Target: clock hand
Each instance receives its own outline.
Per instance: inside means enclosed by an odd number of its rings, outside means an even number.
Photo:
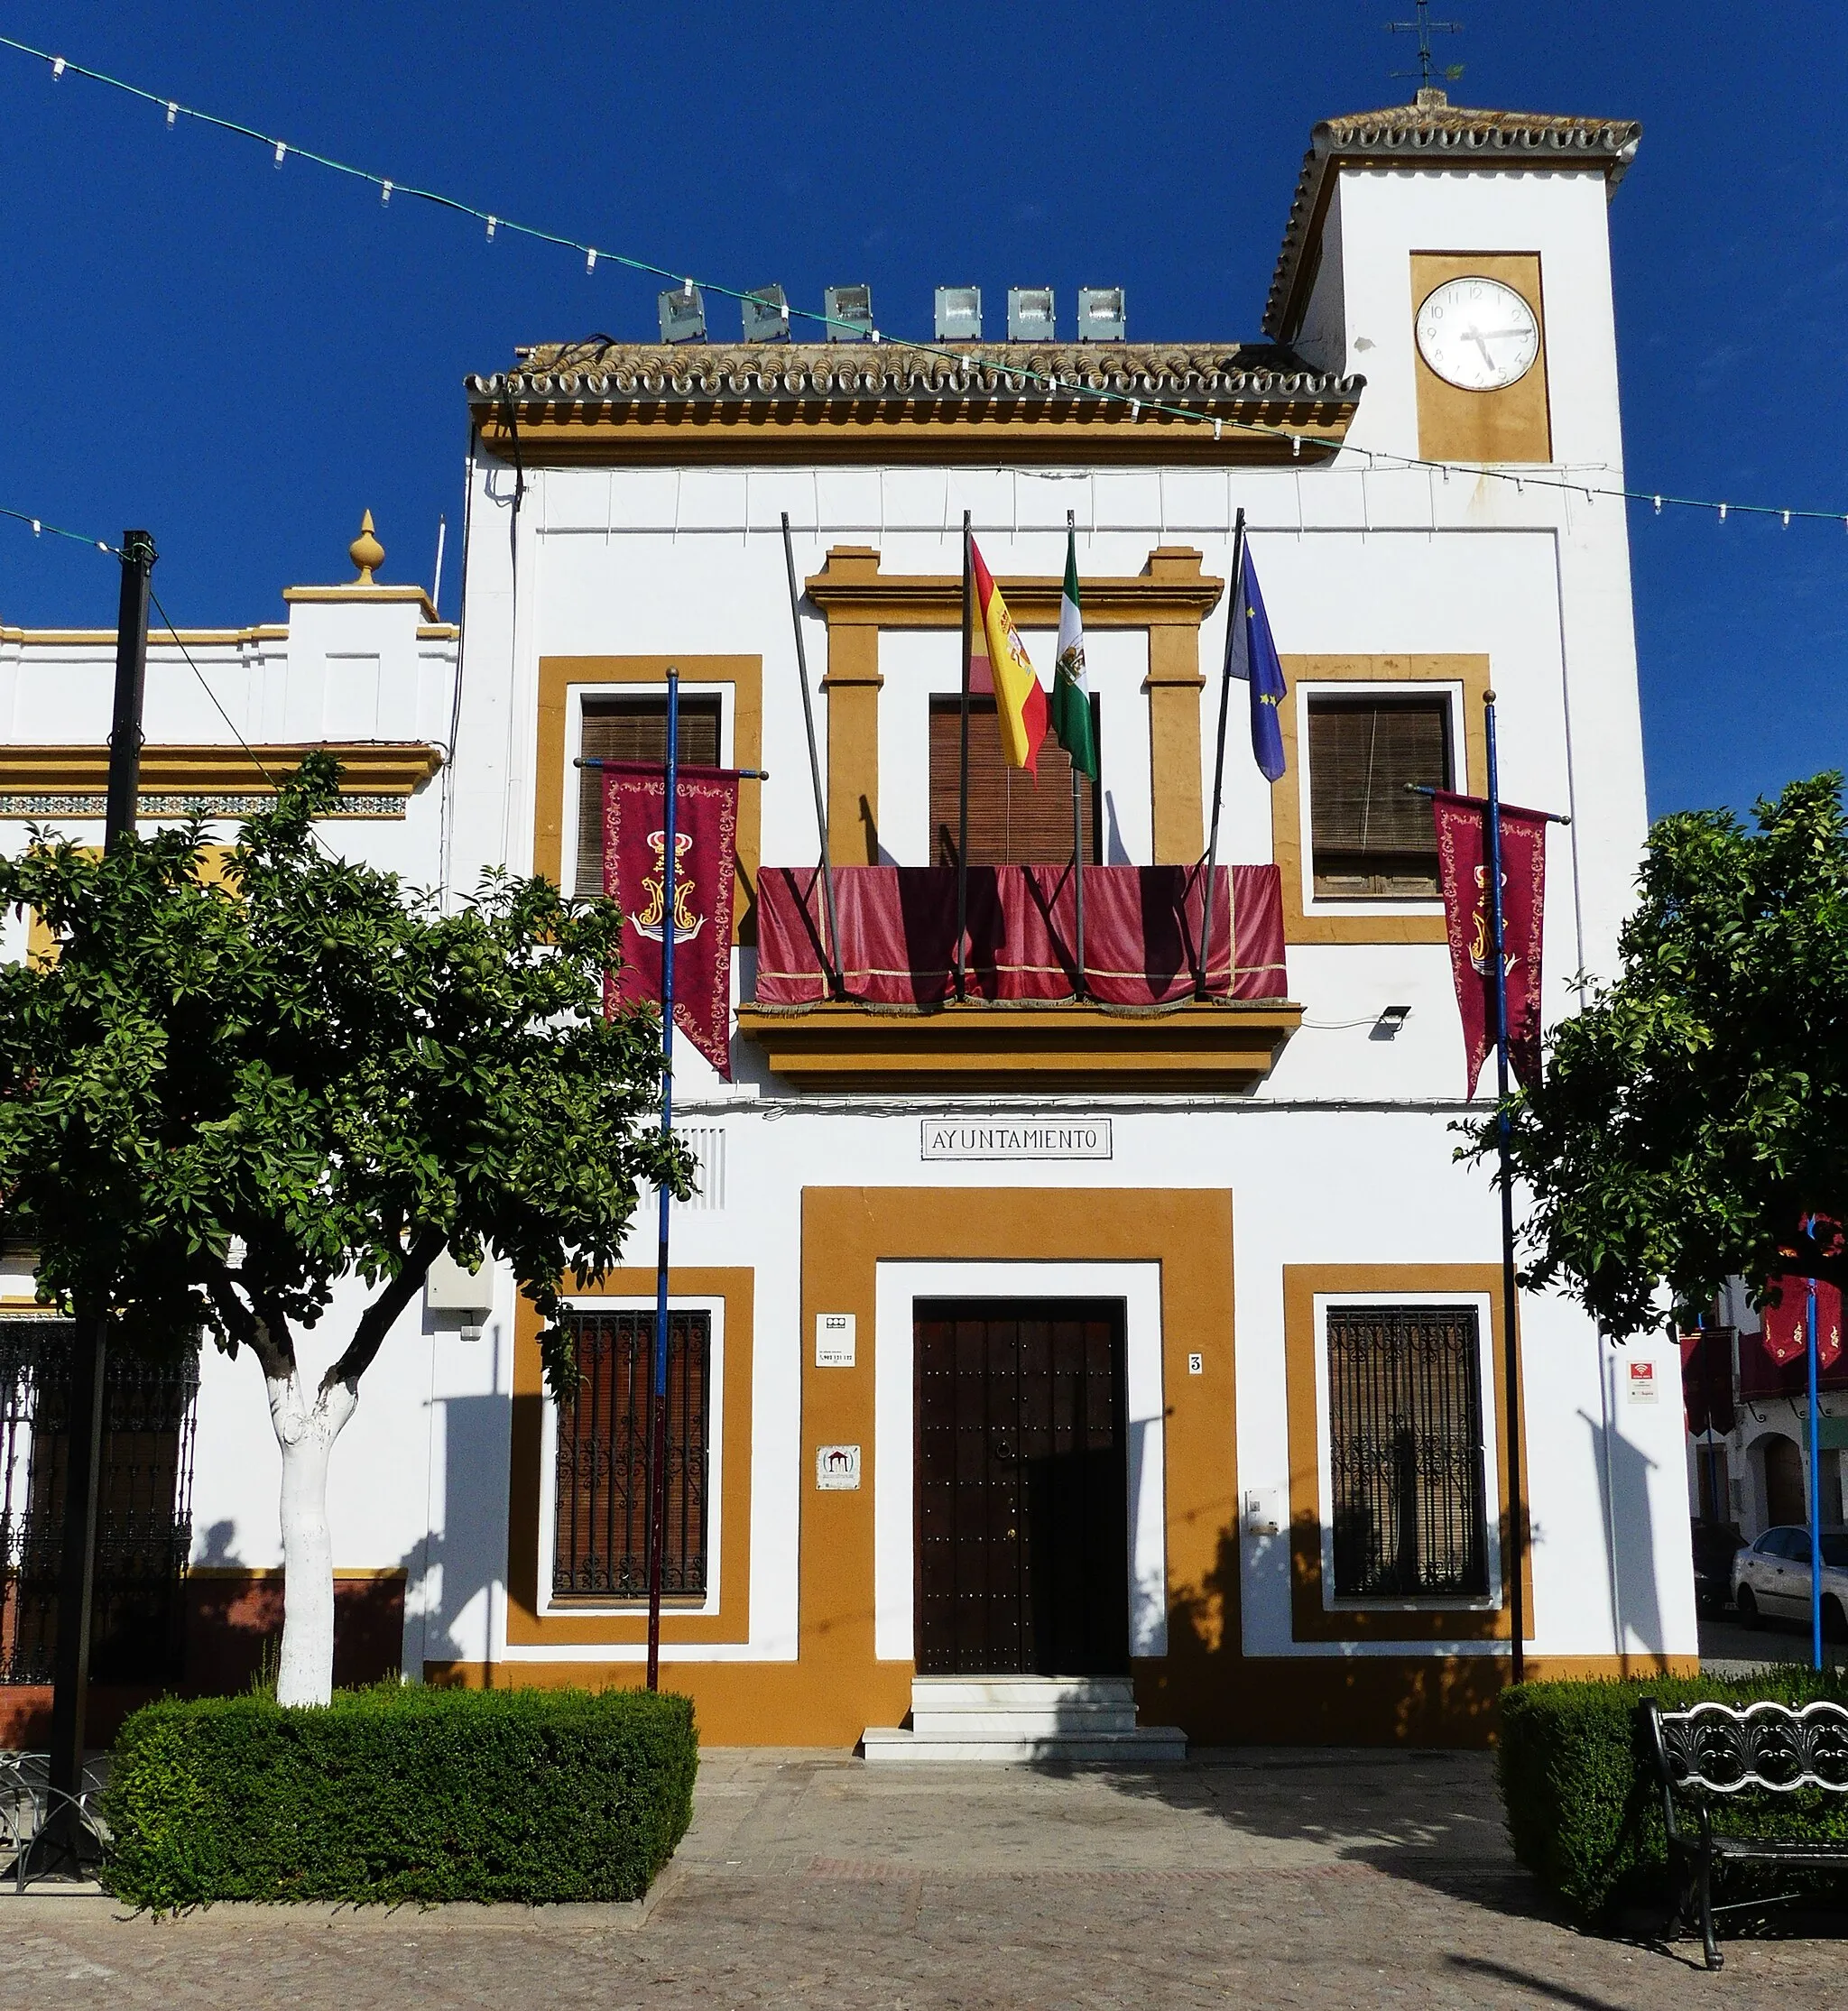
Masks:
[[[1481,351],[1486,366],[1492,370],[1495,367],[1494,359],[1488,347],[1483,332],[1478,329],[1473,328],[1469,331],[1469,337]]]

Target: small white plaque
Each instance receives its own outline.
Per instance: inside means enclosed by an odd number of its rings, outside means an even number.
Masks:
[[[1002,1120],[924,1119],[920,1127],[920,1158],[925,1161],[984,1160],[1110,1160],[1113,1156],[1112,1120],[1105,1118],[1070,1120],[1050,1117]]]
[[[1204,1358],[1201,1352],[1190,1352],[1187,1358],[1188,1371],[1190,1375],[1200,1375],[1204,1373]]]
[[[1631,1360],[1627,1364],[1627,1383],[1629,1400],[1631,1404],[1655,1405],[1659,1400],[1655,1361],[1648,1360]]]
[[[816,1317],[816,1367],[855,1367],[856,1342],[856,1315],[849,1313],[822,1313]]]
[[[861,1485],[861,1447],[857,1444],[824,1444],[817,1448],[817,1488],[821,1490],[857,1490]]]

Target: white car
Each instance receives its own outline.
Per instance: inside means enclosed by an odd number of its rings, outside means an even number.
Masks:
[[[1810,1612],[1811,1536],[1807,1528],[1800,1526],[1774,1527],[1734,1555],[1731,1575],[1732,1600],[1742,1620],[1750,1627],[1764,1618],[1808,1619]],[[1848,1532],[1825,1532],[1821,1537],[1823,1628],[1827,1638],[1848,1639]]]

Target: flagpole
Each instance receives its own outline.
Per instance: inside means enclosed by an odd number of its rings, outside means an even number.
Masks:
[[[1522,1490],[1518,1287],[1514,1244],[1507,974],[1495,698],[1492,689],[1484,693],[1488,784],[1487,816],[1494,976],[1498,1097],[1497,1121],[1502,1209],[1503,1333],[1510,1552],[1504,1563],[1511,1624],[1511,1681],[1518,1684],[1525,1680],[1523,1573],[1525,1538]]]
[[[1216,865],[1223,793],[1224,767],[1234,657],[1242,610],[1242,589],[1245,533],[1245,512],[1242,507],[1236,512],[1232,574],[1228,593],[1228,617],[1215,746],[1215,762],[1211,826],[1202,909],[1202,929],[1196,997],[1204,1000],[1208,994],[1211,930],[1216,880]]]
[[[660,1186],[655,1325],[650,1420],[649,1461],[650,1493],[647,1554],[648,1598],[647,1687],[651,1693],[659,1688],[660,1636],[665,1497],[666,1414],[669,1344],[669,1304],[670,1192],[665,1182]],[[661,1034],[662,1073],[661,1135],[664,1142],[671,1137],[671,1075],[673,1042],[678,768],[679,669],[668,668],[662,891],[663,900]]]
[[[829,840],[799,606],[799,599],[789,514],[781,512],[781,526],[798,667],[818,834],[826,911],[831,964],[826,970],[835,998],[845,996]]]
[[[956,856],[956,933],[955,953],[955,992],[959,1002],[966,999],[966,952],[967,891],[969,741],[973,586],[971,512],[965,510],[963,522],[963,595],[961,682],[960,686],[958,835]]]
[[[1071,761],[1071,780],[1074,843],[1075,918],[1075,948],[1076,969],[1076,996],[1083,1000],[1087,994],[1086,970],[1085,910],[1081,770],[1076,761]],[[1068,536],[1075,536],[1075,510],[1067,510]]]
[[[1810,1600],[1813,1665],[1818,1672],[1824,1668],[1821,1582],[1821,1487],[1819,1453],[1818,1391],[1818,1340],[1816,1278],[1808,1278],[1806,1311],[1810,1551]],[[1815,1237],[1814,1221],[1810,1234]]]

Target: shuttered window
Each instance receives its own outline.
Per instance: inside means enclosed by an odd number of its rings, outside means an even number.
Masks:
[[[1314,895],[1319,899],[1435,899],[1438,894],[1437,857],[1431,803],[1407,785],[1446,789],[1451,786],[1450,706],[1443,697],[1394,699],[1341,696],[1310,700],[1307,714]]]
[[[1482,1597],[1488,1590],[1480,1342],[1476,1310],[1471,1306],[1332,1306],[1326,1315],[1335,1590],[1339,1598]]]
[[[663,696],[644,697],[585,697],[582,702],[581,757],[665,764],[667,702]],[[573,891],[579,898],[604,891],[602,791],[599,770],[579,770],[578,846]],[[720,701],[716,696],[698,696],[679,699],[679,761],[690,766],[717,766],[719,760]]]
[[[1010,767],[1003,757],[993,696],[971,698],[969,738],[969,863],[973,864],[1057,864],[1070,861],[1073,853],[1072,769],[1068,756],[1049,732],[1038,753],[1038,779]],[[937,865],[955,865],[959,826],[960,697],[932,699],[929,716],[930,860]],[[1097,784],[1080,776],[1081,841],[1086,863],[1097,863]],[[1093,744],[1098,744],[1097,705],[1093,696]]]
[[[652,1311],[565,1314],[580,1379],[577,1397],[559,1409],[556,1463],[553,1595],[639,1599],[647,1595],[647,1538],[650,1501],[649,1447],[655,1317]],[[707,1590],[710,1315],[703,1311],[675,1311],[669,1317],[662,1589],[668,1595],[703,1595]]]

